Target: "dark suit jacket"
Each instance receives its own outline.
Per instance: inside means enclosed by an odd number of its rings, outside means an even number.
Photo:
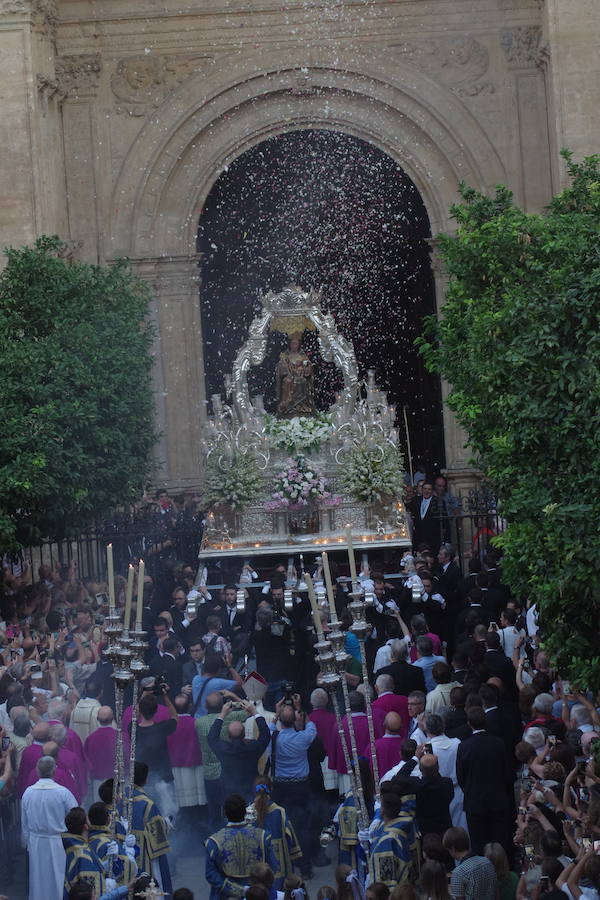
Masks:
[[[421,519],[421,496],[416,496],[409,506],[413,521],[413,548],[417,548],[419,544],[424,543],[431,547],[433,553],[437,552],[440,545],[446,538],[445,530],[447,526],[447,517],[440,517],[440,508],[436,497],[432,496],[425,516]]]
[[[444,572],[442,568],[438,573],[440,592],[445,599],[447,603],[452,603],[456,606],[459,596],[459,587],[461,578],[459,568],[456,562],[451,561]]]
[[[452,825],[449,807],[454,795],[453,779],[439,775],[422,778],[416,792],[416,816],[421,834],[434,833],[441,835]]]
[[[182,683],[182,668],[181,663],[170,655],[166,654],[161,656],[157,654],[150,660],[150,673],[156,677],[164,673],[170,688],[169,695],[172,701],[181,691]]]
[[[511,660],[507,658],[502,650],[488,650],[485,655],[484,659],[484,663],[490,675],[501,678],[505,688],[506,694],[510,699],[514,699],[518,693],[516,685],[516,675],[514,667]]]
[[[188,685],[192,683],[194,677],[198,674],[198,670],[196,664],[193,660],[187,660],[182,667],[182,685]]]
[[[506,811],[509,807],[509,793],[510,779],[503,740],[484,731],[480,731],[463,740],[458,748],[456,766],[457,780],[464,793],[464,810],[468,813],[484,813]]]
[[[423,670],[406,662],[397,661],[379,670],[377,674],[388,674],[394,679],[394,693],[405,696],[416,690],[426,693]]]
[[[259,734],[258,739],[252,740],[243,738],[230,741],[221,740],[220,736],[223,720],[217,717],[213,723],[207,737],[208,744],[221,763],[222,769],[222,777],[225,787],[226,794],[233,793],[239,793],[248,800],[252,794],[252,783],[257,774],[258,761],[268,746],[271,736],[269,728],[263,716],[257,716],[256,721]]]

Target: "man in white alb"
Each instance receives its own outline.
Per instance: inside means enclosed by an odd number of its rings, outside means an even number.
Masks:
[[[38,781],[25,790],[21,803],[21,813],[22,835],[29,854],[29,900],[62,900],[63,895],[66,857],[61,835],[65,830],[65,814],[78,805],[76,799],[70,791],[53,780],[57,762],[51,757],[43,756],[37,762]]]

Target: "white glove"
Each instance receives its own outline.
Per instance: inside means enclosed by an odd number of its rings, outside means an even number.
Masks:
[[[109,892],[115,890],[117,886],[117,882],[112,878],[106,878],[105,881],[105,892]]]
[[[119,820],[122,827],[125,832],[129,831],[128,830],[128,823],[126,819],[122,815]]]
[[[116,840],[111,840],[107,846],[107,855],[112,856],[117,856],[119,852],[118,844]]]
[[[430,599],[434,600],[439,603],[443,610],[445,608],[446,604],[444,597],[440,594],[438,593],[434,593],[436,594],[432,594],[432,598]]]
[[[370,839],[370,834],[369,829],[358,829],[358,839],[361,844],[368,843]]]
[[[135,848],[136,844],[136,838],[134,834],[127,834],[124,840],[124,846],[127,848]]]

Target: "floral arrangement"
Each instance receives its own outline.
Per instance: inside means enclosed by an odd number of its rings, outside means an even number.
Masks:
[[[353,448],[345,458],[340,478],[341,486],[344,492],[359,501],[367,503],[382,502],[402,496],[404,484],[403,477],[403,457],[397,449],[389,445],[371,447],[364,445]]]
[[[216,454],[212,454],[207,461],[204,476],[204,483],[202,491],[202,502],[207,506],[222,504],[228,505],[235,510],[241,510],[254,501],[264,487],[264,479],[254,455],[237,453],[229,460],[222,458],[220,462]]]
[[[333,431],[332,417],[324,413],[314,417],[306,416],[294,417],[290,419],[280,419],[269,415],[265,417],[265,433],[269,437],[272,448],[285,450],[292,455],[297,451],[308,452],[319,449],[321,442],[327,439]]]
[[[304,456],[287,459],[285,468],[276,475],[271,499],[265,505],[265,509],[270,510],[290,508],[295,509],[306,506],[312,502],[329,501],[332,495],[326,489],[326,483],[323,473],[315,466],[308,462]]]

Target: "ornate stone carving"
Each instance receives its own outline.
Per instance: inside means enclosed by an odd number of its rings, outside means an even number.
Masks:
[[[33,23],[44,28],[53,28],[56,23],[58,17],[57,4],[56,0],[0,0],[0,16],[8,15],[30,16]]]
[[[541,39],[541,28],[537,26],[516,26],[518,27],[505,28],[501,29],[501,43],[509,65],[515,68],[526,68],[535,66]]]
[[[179,56],[159,56],[149,54],[141,56],[128,57],[119,61],[115,71],[111,77],[111,88],[118,101],[117,112],[135,116],[143,116],[161,104],[168,95],[180,84],[192,75],[206,68],[208,63],[213,62],[213,57],[200,55],[188,58]]]
[[[547,42],[543,42],[539,46],[535,61],[537,67],[544,70],[548,67],[551,57],[551,52],[549,44]]]
[[[437,78],[460,96],[476,96],[483,93],[494,93],[495,87],[492,82],[480,80],[489,68],[489,54],[486,46],[469,34],[433,40],[404,42],[400,44],[392,44],[402,55],[408,57],[413,64]]]
[[[52,79],[45,75],[38,73],[36,77],[37,88],[42,100],[42,108],[45,115],[49,102],[55,99],[60,103],[64,100],[65,94],[57,81]]]
[[[102,66],[100,54],[87,54],[58,57],[55,64],[58,83],[65,97],[94,96],[97,92]]]

